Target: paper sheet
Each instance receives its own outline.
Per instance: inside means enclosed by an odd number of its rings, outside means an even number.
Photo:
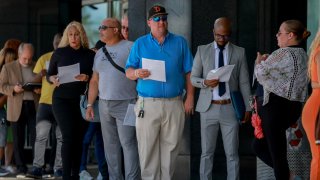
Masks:
[[[62,84],[71,82],[80,81],[76,79],[75,80],[75,75],[76,76],[80,74],[80,64],[78,63],[68,66],[58,67],[58,76],[60,84]]]
[[[49,68],[50,61],[51,60],[45,62],[45,69],[48,70]]]
[[[166,82],[166,78],[165,63],[164,61],[151,59],[143,58],[142,59],[142,68],[144,69],[148,69],[150,71],[151,75],[148,77],[143,79],[149,79],[159,81]]]
[[[206,79],[210,80],[215,79],[219,79],[219,82],[228,82],[230,78],[232,72],[235,65],[227,65],[223,66],[219,68],[211,70],[208,74]]]
[[[136,116],[134,110],[134,108],[135,104],[129,104],[127,110],[124,120],[123,125],[131,126],[135,126],[136,122]]]

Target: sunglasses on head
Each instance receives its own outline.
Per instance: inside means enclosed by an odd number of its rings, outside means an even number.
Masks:
[[[100,25],[98,29],[101,30],[105,30],[109,28],[117,28],[115,27],[108,26],[102,25]]]
[[[165,22],[166,20],[167,22],[167,16],[156,16],[151,19],[155,22],[159,22],[161,20]]]

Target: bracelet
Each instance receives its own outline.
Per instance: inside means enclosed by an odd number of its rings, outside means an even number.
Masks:
[[[315,144],[320,145],[320,140],[316,140],[315,143]]]
[[[135,77],[139,78],[138,71],[139,70],[135,70],[134,73]]]
[[[86,104],[88,105],[85,107],[89,108],[87,107],[92,107],[92,104]]]

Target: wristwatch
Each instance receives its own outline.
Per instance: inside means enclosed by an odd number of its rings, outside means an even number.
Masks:
[[[88,105],[85,107],[89,108],[87,107],[92,107],[92,104],[86,104]]]

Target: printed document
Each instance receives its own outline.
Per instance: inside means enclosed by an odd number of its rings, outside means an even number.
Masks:
[[[71,82],[80,81],[76,79],[75,80],[75,75],[76,76],[80,74],[80,64],[78,63],[68,66],[58,67],[58,76],[60,84],[62,84]]]
[[[219,82],[228,82],[230,78],[232,72],[235,65],[227,65],[223,66],[219,68],[211,70],[208,74],[206,79],[210,80],[215,79],[219,79]]]
[[[50,61],[51,60],[45,62],[45,69],[48,70],[49,69]]]
[[[150,71],[150,76],[143,79],[147,79],[159,81],[166,82],[166,76],[165,65],[165,61],[157,60],[152,59],[142,58],[142,68]]]
[[[129,104],[127,110],[124,120],[123,125],[131,126],[135,126],[136,122],[136,116],[134,110],[134,108],[135,104]]]

